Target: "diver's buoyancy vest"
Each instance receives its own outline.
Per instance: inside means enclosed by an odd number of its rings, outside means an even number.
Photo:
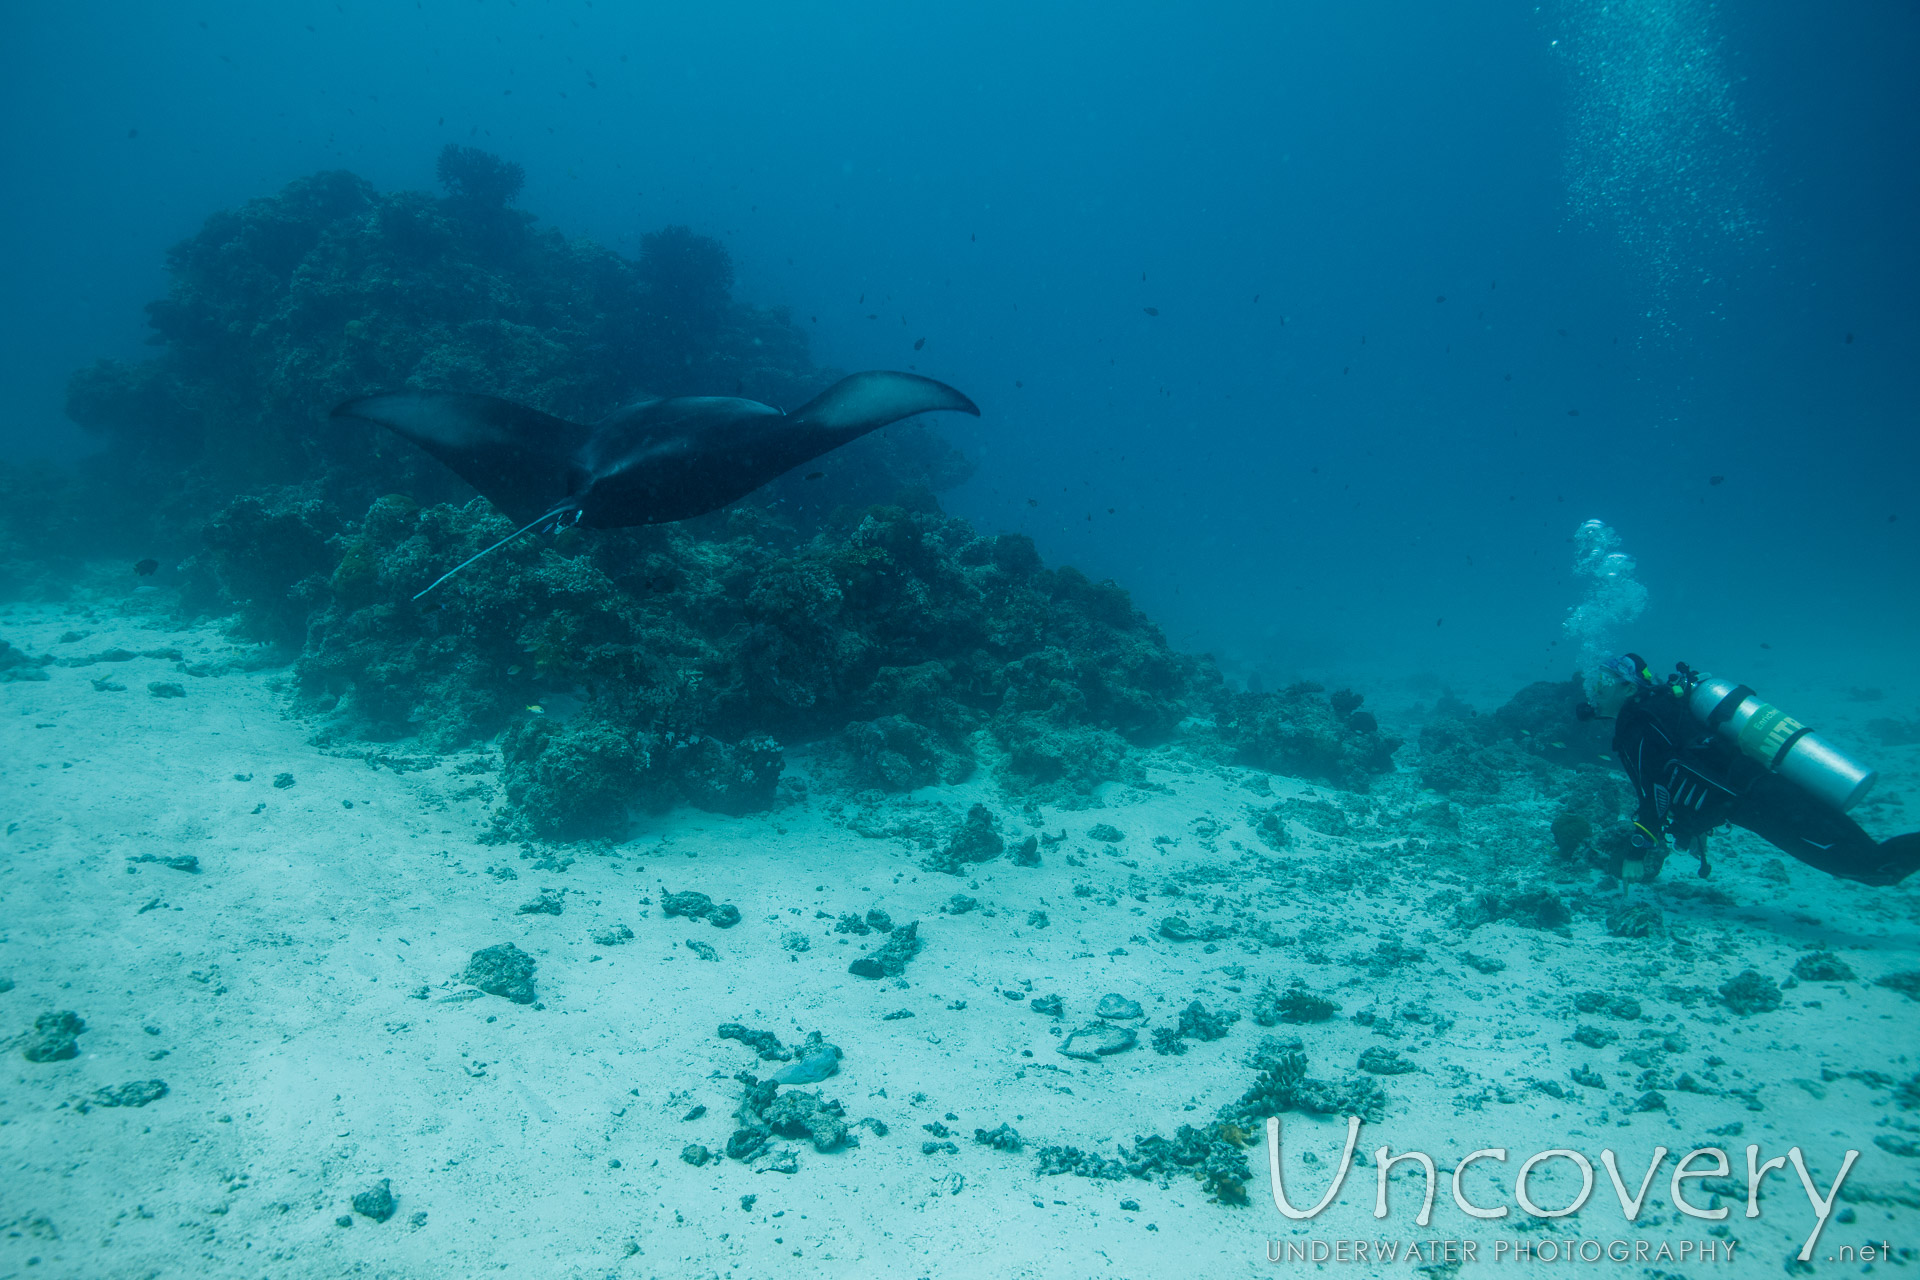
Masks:
[[[1693,715],[1709,728],[1734,742],[1744,754],[1837,811],[1845,812],[1859,802],[1877,779],[1877,773],[1851,759],[1807,727],[1770,704],[1760,700],[1749,687],[1708,675],[1701,675],[1688,693],[1687,704]]]

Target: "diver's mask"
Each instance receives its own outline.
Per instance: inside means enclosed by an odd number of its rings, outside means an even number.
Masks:
[[[1650,667],[1640,655],[1630,652],[1619,656],[1606,659],[1601,664],[1602,671],[1633,687],[1636,692],[1645,692],[1655,687],[1657,681]]]
[[[1594,703],[1612,706],[1622,689],[1630,696],[1648,691],[1655,687],[1655,678],[1646,661],[1637,654],[1629,653],[1603,660],[1600,665],[1599,676],[1600,688],[1593,702],[1583,702],[1576,710],[1576,718],[1584,722],[1599,718],[1610,718],[1611,713],[1604,713]]]

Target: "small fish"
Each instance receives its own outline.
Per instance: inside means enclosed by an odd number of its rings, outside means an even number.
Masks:
[[[914,342],[913,347],[914,351],[919,351],[924,348],[926,341],[926,337],[921,337]]]
[[[135,574],[142,577],[154,575],[160,565],[157,560],[150,558],[139,560],[133,567]]]
[[[1765,650],[1771,650],[1772,648],[1771,644],[1767,642],[1761,642],[1759,647]]]
[[[1569,417],[1576,417],[1580,416],[1580,411],[1577,409],[1569,409],[1567,412]]]
[[[823,478],[825,472],[819,471],[807,473],[804,479],[808,481],[813,481]]]
[[[544,714],[544,707],[539,704],[528,704],[526,710],[534,714]]]
[[[518,665],[511,665],[507,670],[508,676],[518,676],[521,672],[522,668]]]
[[[1156,317],[1160,314],[1157,308],[1149,306],[1143,308],[1144,313],[1151,317]]]
[[[1446,295],[1438,295],[1435,300],[1436,304],[1441,304],[1446,302]]]
[[[1709,477],[1709,482],[1710,486],[1718,486],[1725,482],[1725,476],[1716,474]]]
[[[1026,501],[1028,506],[1037,508],[1038,504],[1037,500],[1029,497]]]

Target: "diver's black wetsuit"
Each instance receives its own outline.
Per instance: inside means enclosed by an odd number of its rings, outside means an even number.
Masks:
[[[1850,818],[1832,810],[1742,753],[1736,745],[1701,725],[1669,687],[1659,686],[1634,695],[1618,713],[1612,747],[1640,797],[1636,821],[1655,839],[1665,830],[1682,846],[1727,822],[1754,832],[1802,862],[1833,875],[1871,885],[1893,885],[1920,866],[1920,832],[1878,843]]]

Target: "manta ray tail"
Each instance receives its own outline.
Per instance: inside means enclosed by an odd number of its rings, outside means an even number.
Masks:
[[[939,410],[952,410],[979,416],[980,410],[966,395],[943,383],[918,375],[893,371],[867,371],[846,376],[789,416],[796,425],[814,428],[843,442],[918,413]]]
[[[568,509],[562,508],[547,512],[459,564],[412,597],[416,602],[462,570],[495,551],[550,520],[556,520],[564,524]]]

